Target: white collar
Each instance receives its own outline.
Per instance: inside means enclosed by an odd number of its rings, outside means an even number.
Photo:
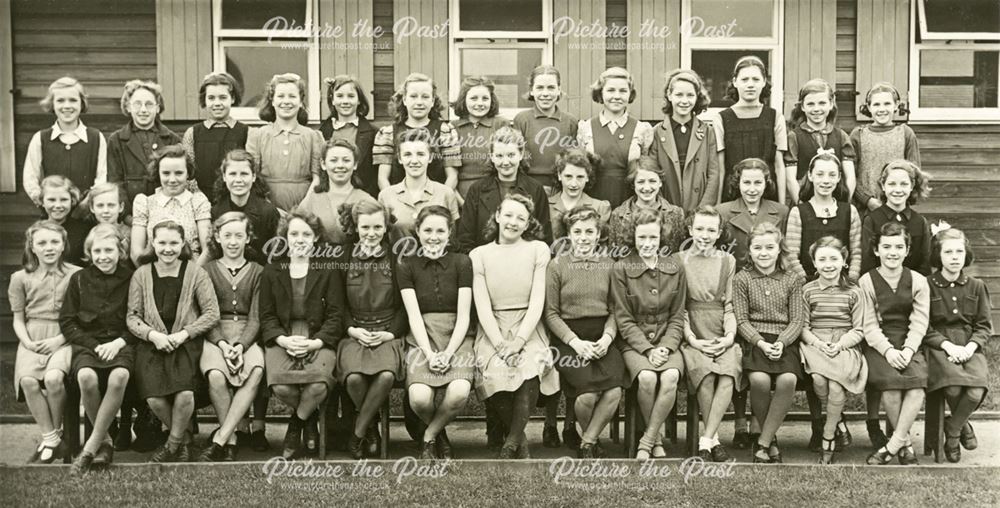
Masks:
[[[608,125],[609,123],[613,123],[617,128],[623,128],[629,120],[629,116],[627,112],[618,119],[617,120],[613,120],[605,116],[605,111],[603,110],[599,112],[599,121],[601,126],[604,127]]]
[[[342,128],[348,124],[351,124],[358,128],[359,124],[359,119],[356,115],[353,120],[349,122],[342,121],[339,118],[334,120],[331,127],[335,130]]]
[[[53,124],[50,140],[56,140],[63,134],[74,134],[83,142],[88,142],[87,130],[82,121],[78,120],[78,126],[75,130],[69,131],[63,131],[60,127],[58,121]]]
[[[162,187],[158,187],[154,193],[153,198],[160,207],[164,207],[171,200],[177,200],[180,205],[184,205],[188,203],[193,196],[190,190],[184,190],[181,194],[174,196],[167,196],[162,191]]]

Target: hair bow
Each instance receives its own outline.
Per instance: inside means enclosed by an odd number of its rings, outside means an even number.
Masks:
[[[950,224],[943,220],[939,220],[938,222],[930,225],[930,229],[932,234],[932,236],[936,236],[939,232],[947,230],[951,228]]]
[[[840,161],[836,154],[835,150],[832,148],[826,149],[818,148],[816,153],[810,160],[809,166],[811,167],[813,162],[819,157],[826,155],[832,156],[837,161],[839,165]]]

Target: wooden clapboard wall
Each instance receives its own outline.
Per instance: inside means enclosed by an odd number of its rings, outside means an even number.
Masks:
[[[836,88],[837,3],[829,0],[794,0],[785,2],[784,35],[784,93],[784,115],[789,118],[793,108],[798,99],[798,91],[803,84],[813,78],[823,78]]]
[[[394,62],[394,81],[398,86],[411,72],[419,72],[430,76],[437,87],[439,96],[444,103],[443,113],[447,117],[449,96],[448,84],[449,80],[449,40],[446,32],[443,36],[430,37],[424,36],[394,34],[393,58]],[[449,0],[393,0],[393,17],[396,21],[410,17],[414,18],[421,27],[438,27],[449,20],[448,8]]]
[[[908,79],[910,0],[857,0],[857,45],[856,68],[857,89],[860,94],[856,103],[858,108],[864,103],[866,94],[872,84],[882,81],[889,81],[899,90],[903,100],[907,101]],[[857,117],[867,119],[857,111]]]
[[[322,78],[331,78],[339,74],[353,75],[358,78],[368,95],[369,105],[373,104],[372,92],[374,88],[374,58],[373,37],[362,32],[358,37],[353,37],[353,26],[359,20],[373,21],[373,0],[319,0],[318,27],[341,27],[343,31],[339,37],[323,38],[320,42],[320,73]],[[319,90],[323,94],[321,102],[322,117],[326,118],[330,113],[326,99],[326,84]],[[374,118],[374,107],[369,113],[368,118]]]
[[[1,93],[0,98],[0,192],[14,192],[16,188],[14,121],[14,105],[12,93]],[[0,5],[0,92],[14,89],[13,74],[11,7],[7,1]]]
[[[593,37],[589,36],[583,37],[568,35],[553,42],[553,63],[561,73],[561,86],[563,97],[560,107],[581,119],[589,118],[599,111],[600,105],[593,102],[591,98],[590,85],[606,67],[606,55],[603,36]],[[553,22],[563,17],[567,17],[578,25],[581,23],[589,25],[596,19],[603,24],[606,19],[606,7],[603,1],[594,2],[586,0],[562,0],[553,2]]]
[[[212,2],[200,0],[156,0],[157,61],[157,78],[163,89],[165,107],[161,115],[164,120],[198,119],[201,114],[198,102],[198,89],[202,78],[213,70],[212,15]]]
[[[638,119],[655,120],[663,117],[662,108],[664,104],[663,89],[665,73],[680,66],[680,56],[678,28],[680,24],[680,2],[664,2],[660,0],[629,0],[627,13],[629,30],[627,60],[627,67],[634,77],[638,95],[630,110]],[[656,27],[669,27],[674,35],[669,38],[640,38],[640,28],[642,22],[654,21]],[[662,47],[656,45],[662,43]]]

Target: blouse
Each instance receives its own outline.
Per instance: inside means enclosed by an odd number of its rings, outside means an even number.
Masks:
[[[321,166],[325,144],[322,134],[306,126],[298,125],[288,131],[272,123],[250,129],[246,149],[259,164],[260,174],[269,181],[290,182],[309,181],[313,175],[318,175],[322,171]]]
[[[422,256],[408,256],[401,261],[397,268],[397,282],[400,290],[411,289],[415,291],[421,313],[437,312],[446,313],[455,313],[458,309],[458,289],[463,288],[472,288],[473,273],[471,260],[464,254],[448,252],[439,258],[434,259]]]
[[[686,250],[674,256],[684,267],[687,284],[687,303],[696,302],[713,302],[718,301],[719,297],[720,276],[725,277],[724,289],[725,293],[721,298],[723,306],[723,334],[727,336],[735,336],[737,327],[733,305],[733,282],[736,272],[736,261],[732,255],[718,250],[709,255],[703,255],[696,253],[692,250]],[[690,326],[690,315],[686,315],[685,332],[688,336],[695,335]],[[723,262],[728,263],[726,272],[723,276]],[[699,337],[703,339],[710,339],[715,337]]]
[[[501,244],[493,242],[477,247],[470,252],[474,275],[484,278],[488,290],[491,306],[494,311],[525,309],[529,304],[534,275],[537,270],[545,270],[550,258],[549,247],[543,242],[535,240],[508,244]]]
[[[157,188],[155,193],[150,196],[139,194],[134,198],[132,227],[143,227],[147,229],[148,241],[151,242],[154,226],[164,221],[169,220],[179,223],[184,229],[184,237],[194,253],[201,253],[201,248],[198,233],[197,221],[211,221],[211,204],[203,193],[186,190],[175,196],[168,196],[162,193],[162,188]]]
[[[25,319],[37,319],[58,320],[66,290],[72,275],[81,269],[73,264],[64,264],[62,269],[48,270],[38,268],[31,273],[23,269],[12,274],[8,288],[8,297],[12,313],[24,312]]]
[[[324,229],[324,238],[327,242],[335,244],[346,244],[347,238],[340,223],[339,205],[346,203],[367,202],[376,203],[375,199],[366,192],[358,188],[354,188],[345,196],[335,193],[331,190],[319,194],[312,187],[299,205],[299,209],[308,211],[318,217]]]
[[[985,283],[962,272],[955,281],[947,281],[939,270],[929,278],[930,295],[931,323],[925,342],[932,347],[940,348],[941,344],[948,338],[937,330],[954,327],[967,327],[971,332],[967,340],[977,343],[981,350],[993,334],[991,319],[991,300]]]
[[[654,132],[652,127],[649,123],[639,120],[636,124],[630,145],[628,155],[628,161],[637,160],[642,154],[646,153],[652,144]],[[578,121],[577,136],[577,142],[580,147],[591,153],[596,153],[591,121],[587,119]],[[613,135],[619,129],[624,128],[629,119],[628,113],[616,120],[608,119],[603,110],[598,115],[598,121],[602,127],[607,126]]]
[[[739,334],[753,346],[765,338],[760,334],[776,334],[778,340],[788,346],[799,338],[806,314],[802,294],[803,281],[802,277],[790,271],[777,269],[769,274],[762,274],[754,265],[736,274],[733,282],[734,300],[734,308]]]
[[[453,189],[444,184],[426,179],[422,194],[417,200],[413,200],[410,192],[406,186],[406,180],[390,186],[382,190],[379,194],[378,199],[385,207],[389,209],[396,219],[395,226],[402,235],[411,235],[415,228],[415,222],[419,211],[425,207],[433,205],[440,205],[446,207],[451,213],[453,220],[457,222],[460,215],[457,194]]]

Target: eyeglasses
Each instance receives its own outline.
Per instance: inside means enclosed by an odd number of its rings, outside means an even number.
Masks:
[[[144,109],[152,111],[158,107],[158,104],[154,102],[140,102],[137,101],[129,103],[131,110],[139,110]]]

